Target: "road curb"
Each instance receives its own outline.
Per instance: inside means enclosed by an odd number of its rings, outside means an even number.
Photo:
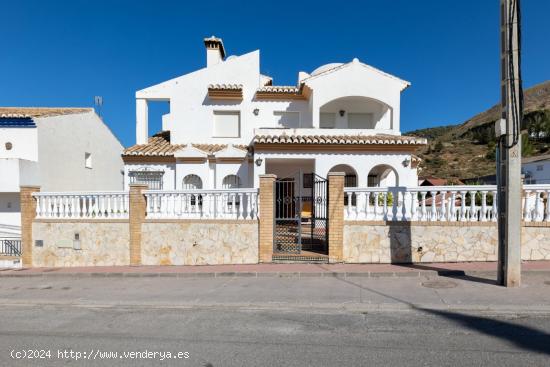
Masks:
[[[359,272],[253,272],[249,271],[245,272],[135,272],[63,272],[59,273],[51,272],[29,273],[17,273],[14,271],[7,273],[0,273],[0,278],[58,278],[62,277],[77,278],[83,277],[102,278],[146,278],[155,277],[178,278],[260,278],[267,277],[290,278],[356,278],[360,277],[369,278],[389,278],[412,277],[431,276],[456,277],[458,278],[472,276],[495,277],[496,271],[472,271],[450,270],[437,271],[435,270],[416,270],[414,271],[382,272],[373,272],[371,271]],[[548,270],[527,270],[522,272],[522,274],[550,274],[550,269]]]

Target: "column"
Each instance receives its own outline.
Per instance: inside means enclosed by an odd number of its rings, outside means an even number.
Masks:
[[[32,252],[33,248],[32,225],[36,215],[36,200],[31,196],[35,192],[40,192],[40,186],[21,186],[20,189],[21,224],[22,256],[22,267],[32,267],[33,263],[33,259]]]
[[[270,174],[264,174],[259,176],[259,262],[272,262],[274,229],[274,190],[276,175]]]
[[[328,238],[329,258],[329,262],[343,262],[343,236],[344,214],[344,189],[345,173],[341,172],[330,172],[328,176],[328,228],[329,234]]]
[[[145,99],[136,99],[136,144],[148,144],[148,101]]]
[[[129,201],[129,228],[130,242],[129,246],[130,256],[130,265],[141,265],[141,239],[142,225],[145,219],[146,213],[146,200],[143,191],[148,189],[148,185],[144,184],[130,184]]]

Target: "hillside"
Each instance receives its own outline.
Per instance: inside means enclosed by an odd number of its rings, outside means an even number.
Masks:
[[[451,125],[415,130],[405,134],[428,138],[429,146],[418,154],[422,159],[420,176],[432,176],[451,179],[462,179],[495,174],[495,162],[494,151],[495,147],[494,128],[494,122],[499,118],[500,106],[496,105],[458,125]],[[529,156],[548,153],[550,149],[550,81],[546,81],[524,91],[524,119],[522,125],[524,146],[522,155]]]

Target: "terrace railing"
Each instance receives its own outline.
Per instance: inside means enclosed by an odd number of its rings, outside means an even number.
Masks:
[[[345,220],[352,220],[420,221],[472,222],[497,222],[497,187],[493,185],[484,185],[482,186],[439,186],[410,188],[406,187],[393,187],[381,188],[377,187],[359,188],[345,188],[344,192],[345,200]],[[522,220],[528,222],[550,222],[550,207],[548,199],[550,195],[550,185],[524,185],[522,199]]]
[[[258,219],[258,190],[253,188],[240,189],[202,190],[167,191],[161,190],[148,190],[144,192],[147,200],[147,218],[188,219],[254,219]]]
[[[128,218],[129,210],[129,192],[119,191],[117,192],[53,192],[49,193],[43,192],[34,193],[33,196],[36,200],[36,217],[42,219],[123,219]]]

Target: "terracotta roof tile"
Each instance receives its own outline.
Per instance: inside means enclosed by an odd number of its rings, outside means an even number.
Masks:
[[[148,144],[135,145],[124,150],[123,155],[128,156],[173,156],[175,152],[185,148],[187,144],[170,144],[170,136],[169,132],[161,132],[149,138]],[[192,146],[210,155],[215,153],[227,147],[227,144],[192,144]],[[246,151],[248,147],[245,145],[235,145],[236,148]]]
[[[427,139],[411,136],[404,136],[381,134],[375,135],[257,135],[254,139],[254,144],[319,144],[342,145],[346,144],[357,145],[387,145],[391,144],[404,145],[423,145],[427,144]]]
[[[300,88],[296,86],[274,86],[270,85],[272,86],[264,86],[259,88],[257,92],[264,93],[298,93],[300,92]]]
[[[0,115],[13,115],[12,117],[18,116],[25,117],[44,117],[62,115],[81,113],[89,112],[93,111],[93,108],[83,108],[61,107],[0,107]]]
[[[224,90],[241,90],[243,89],[243,85],[241,84],[209,84],[208,87],[209,90],[215,90],[219,91]]]

